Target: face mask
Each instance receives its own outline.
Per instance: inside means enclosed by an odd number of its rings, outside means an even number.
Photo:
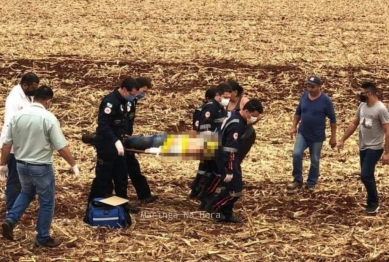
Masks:
[[[226,98],[222,98],[220,104],[225,107],[227,106],[230,100],[231,99]]]
[[[248,123],[253,123],[259,118],[251,116],[249,120],[248,118]]]
[[[136,96],[132,95],[130,95],[127,100],[130,102],[133,102],[135,100]]]
[[[142,99],[147,95],[144,93],[140,93],[136,95],[136,97],[138,100]]]
[[[368,97],[362,94],[359,94],[359,98],[361,102],[367,102],[368,98]]]
[[[35,90],[27,90],[23,92],[27,95],[25,96],[34,96],[35,94]]]

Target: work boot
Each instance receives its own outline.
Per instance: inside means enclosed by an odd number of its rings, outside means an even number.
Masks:
[[[3,237],[9,240],[13,240],[13,229],[14,227],[11,221],[7,219],[2,223],[2,233]]]
[[[51,238],[53,237],[49,237],[49,239],[44,243],[39,243],[36,241],[35,243],[35,247],[44,247],[53,248],[59,246],[62,242],[63,241],[56,239]]]
[[[199,193],[200,192],[196,192],[198,191],[192,189],[189,195],[190,200],[191,199],[195,199],[196,197]]]
[[[200,211],[206,211],[205,206],[207,205],[205,203],[201,202],[198,209]]]
[[[89,145],[93,145],[96,143],[94,142],[95,136],[91,134],[83,134],[82,136],[82,140],[81,138],[82,142],[84,142],[84,143]]]
[[[308,183],[305,187],[306,190],[310,192],[314,192],[315,188],[315,186],[313,185],[308,185]]]
[[[219,222],[234,223],[241,223],[243,222],[241,218],[239,218],[237,217],[233,215],[228,217],[225,216],[218,219],[216,220]]]
[[[157,200],[158,198],[158,196],[154,196],[156,195],[152,196],[139,200],[140,203],[142,204],[146,204],[151,203]]]
[[[134,206],[128,205],[128,209],[129,213],[131,213],[136,214],[140,212],[140,208]]]
[[[288,184],[287,189],[289,191],[294,191],[302,187],[303,183],[295,181],[291,182],[293,183]]]

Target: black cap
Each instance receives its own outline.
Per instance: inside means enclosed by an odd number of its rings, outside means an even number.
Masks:
[[[308,84],[314,86],[318,86],[323,84],[323,83],[320,77],[314,75],[312,76],[311,76],[307,79],[306,84]]]

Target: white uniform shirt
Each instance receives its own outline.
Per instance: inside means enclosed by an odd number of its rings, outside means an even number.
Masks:
[[[10,121],[16,112],[17,112],[22,109],[31,105],[32,101],[28,96],[26,96],[20,84],[19,84],[15,86],[14,86],[8,96],[5,103],[5,108],[4,121],[1,134],[0,141],[0,148],[1,148],[5,140],[7,133]],[[13,153],[13,148],[12,146],[11,153]]]

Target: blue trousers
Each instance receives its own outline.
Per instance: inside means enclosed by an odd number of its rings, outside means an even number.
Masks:
[[[303,154],[307,147],[309,149],[310,157],[310,161],[311,161],[308,175],[307,184],[309,186],[315,186],[318,182],[320,167],[320,158],[323,142],[312,142],[305,139],[304,136],[298,133],[294,147],[293,156],[293,169],[292,174],[294,178],[294,181],[301,183],[303,182]]]
[[[17,169],[16,160],[14,154],[10,154],[8,162],[8,175],[6,183],[6,188],[5,192],[6,198],[6,209],[9,211],[12,207],[18,196],[21,191],[21,186]]]
[[[37,233],[36,239],[39,244],[44,244],[50,236],[50,228],[54,212],[55,200],[55,186],[54,171],[52,165],[39,166],[26,164],[17,163],[17,167],[21,184],[21,191],[11,209],[7,214],[6,219],[10,221],[14,225],[18,223],[31,202],[37,193],[39,197],[39,205],[38,218],[36,227]]]

